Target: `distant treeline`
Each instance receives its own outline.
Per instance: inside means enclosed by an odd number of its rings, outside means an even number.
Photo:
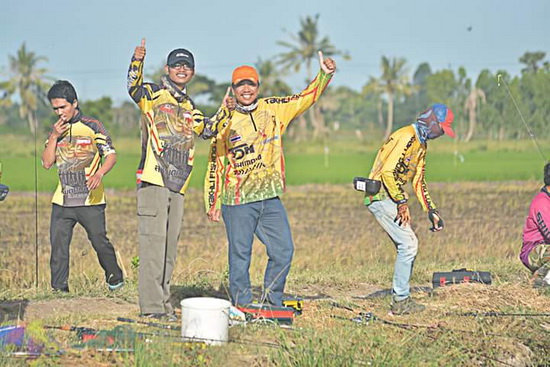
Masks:
[[[546,59],[546,52],[526,52],[519,60],[524,66],[520,75],[512,77],[506,70],[491,71],[486,68],[476,76],[470,76],[465,68],[433,70],[428,62],[418,65],[412,74],[405,58],[382,56],[380,64],[380,76],[365,76],[364,88],[357,90],[344,86],[330,86],[318,103],[290,126],[288,137],[295,140],[312,139],[324,141],[341,132],[358,138],[381,139],[400,126],[411,123],[419,113],[434,103],[446,103],[455,113],[455,130],[461,140],[483,139],[498,140],[528,138],[528,132],[512,99],[514,99],[526,122],[536,136],[550,138],[550,64]],[[56,77],[48,76],[48,70],[39,64],[48,60],[28,50],[24,43],[14,56],[9,55],[9,79],[0,81],[0,132],[26,133],[38,130],[45,133],[56,119],[44,95]],[[322,36],[319,31],[319,15],[300,18],[300,31],[276,43],[286,50],[266,60],[259,59],[256,64],[261,80],[260,94],[264,96],[280,96],[298,92],[291,89],[285,80],[289,73],[306,69],[304,75],[311,79],[317,71],[317,50],[323,50],[325,57],[335,57],[338,61],[338,69],[344,70],[351,55],[336,48],[327,36]],[[98,118],[115,134],[139,135],[139,111],[130,99],[119,106],[114,106],[111,98],[106,96],[96,100],[80,100],[80,106],[85,114]],[[189,86],[189,93],[206,115],[213,115],[225,93],[228,82],[219,83],[205,75],[196,74]],[[158,81],[165,70],[160,66],[156,72],[146,76],[147,80]]]

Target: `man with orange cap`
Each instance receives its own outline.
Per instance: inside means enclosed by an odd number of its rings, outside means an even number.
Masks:
[[[285,189],[285,163],[283,153],[282,137],[290,122],[314,104],[326,88],[336,69],[336,63],[330,58],[325,59],[319,51],[320,71],[312,82],[299,94],[283,97],[258,98],[260,79],[255,69],[250,66],[242,66],[235,69],[232,76],[232,88],[237,104],[227,124],[216,137],[211,146],[208,168],[205,181],[205,199],[208,217],[212,221],[219,221],[220,213],[223,217],[229,244],[229,292],[234,305],[245,305],[252,302],[252,296],[249,271],[254,233],[266,246],[268,258],[261,303],[282,306],[283,293],[294,250],[290,227],[285,209],[279,198]]]
[[[381,183],[378,192],[367,192],[365,199],[365,204],[395,244],[397,252],[393,281],[391,311],[395,314],[406,314],[424,311],[425,306],[414,302],[410,296],[410,279],[418,248],[418,240],[410,224],[411,220],[408,204],[408,196],[403,187],[411,178],[414,191],[423,209],[429,213],[429,218],[432,223],[431,231],[435,232],[443,230],[444,223],[428,192],[425,177],[425,159],[427,151],[427,141],[441,136],[445,133],[454,138],[455,134],[451,126],[454,116],[452,110],[442,104],[435,104],[421,114],[414,123],[395,131],[381,148],[378,153],[368,179]]]

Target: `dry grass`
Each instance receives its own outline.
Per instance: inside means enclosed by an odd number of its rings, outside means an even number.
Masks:
[[[287,287],[287,293],[305,297],[306,311],[295,321],[295,331],[255,326],[230,330],[233,339],[277,342],[281,347],[274,349],[250,344],[233,344],[215,351],[207,351],[202,363],[216,365],[228,355],[234,363],[254,365],[304,366],[331,365],[522,365],[549,363],[548,318],[520,317],[472,317],[458,315],[465,312],[550,313],[548,293],[530,289],[528,272],[518,260],[522,228],[530,201],[540,186],[536,181],[492,183],[430,184],[430,191],[445,220],[445,231],[435,234],[428,231],[429,221],[417,204],[412,204],[413,225],[419,238],[420,248],[412,281],[414,286],[431,286],[431,273],[465,267],[492,272],[494,285],[460,285],[438,290],[433,297],[422,292],[414,294],[429,310],[419,315],[391,318],[386,315],[389,298],[363,298],[376,291],[390,287],[395,257],[393,245],[361,202],[361,195],[347,186],[326,186],[310,185],[290,188],[283,199],[289,215],[296,247],[295,256]],[[39,285],[34,289],[34,195],[11,192],[6,201],[0,203],[0,297],[8,300],[21,299],[47,301],[59,297],[49,292],[49,195],[39,195]],[[224,225],[209,223],[204,216],[200,191],[191,191],[186,197],[184,227],[180,241],[179,256],[173,281],[174,305],[183,297],[198,295],[226,296],[227,252]],[[76,230],[71,249],[72,253],[70,286],[73,292],[66,299],[80,300],[84,297],[122,298],[121,313],[136,317],[136,273],[131,264],[132,257],[138,255],[134,192],[109,192],[107,217],[110,239],[120,254],[129,282],[123,293],[114,296],[107,294],[95,255],[82,229]],[[261,285],[266,260],[264,247],[259,243],[255,245],[251,271],[253,285]],[[45,321],[111,325],[112,314],[106,315],[103,320],[76,313],[60,317],[50,316]],[[379,320],[364,325],[348,321],[360,311],[373,312],[380,320],[414,325],[402,328]],[[333,308],[333,301],[351,306],[356,312]],[[127,360],[116,362],[121,365],[135,363],[130,355]]]

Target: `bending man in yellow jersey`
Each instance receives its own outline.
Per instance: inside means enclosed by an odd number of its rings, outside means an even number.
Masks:
[[[285,189],[285,165],[283,151],[282,137],[290,122],[316,102],[327,86],[336,68],[335,62],[329,58],[325,59],[319,51],[320,71],[308,87],[299,94],[283,97],[258,98],[260,83],[259,77],[255,69],[249,66],[242,66],[235,69],[232,76],[232,89],[237,101],[237,105],[228,123],[212,142],[205,184],[205,198],[209,220],[219,221],[221,208],[229,243],[229,275],[230,295],[234,304],[245,305],[252,302],[252,296],[249,271],[254,234],[265,244],[269,258],[264,280],[264,290],[261,303],[267,302],[278,306],[282,305],[283,292],[293,256],[294,247],[286,212],[279,198]]]
[[[391,309],[394,314],[404,314],[422,311],[426,307],[413,301],[410,296],[410,287],[409,283],[418,249],[418,240],[410,225],[410,217],[407,194],[402,188],[411,178],[414,191],[424,210],[429,212],[429,218],[432,222],[432,231],[439,231],[443,229],[443,221],[430,197],[425,180],[425,159],[427,151],[427,141],[441,136],[445,133],[454,138],[454,133],[451,127],[454,115],[449,108],[441,104],[436,104],[420,115],[415,123],[395,131],[381,148],[376,157],[369,178],[373,180],[381,181],[381,188],[378,194],[365,197],[365,204],[395,244],[397,252],[393,281],[392,293],[393,297]]]

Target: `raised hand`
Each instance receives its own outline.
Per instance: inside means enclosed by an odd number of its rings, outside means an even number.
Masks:
[[[134,58],[137,60],[143,60],[146,54],[146,48],[145,46],[146,42],[145,38],[142,38],[140,46],[137,46],[135,49],[134,54]]]
[[[50,136],[56,139],[60,137],[69,129],[69,124],[62,118],[64,117],[61,117],[54,123],[51,134]]]
[[[318,51],[319,61],[320,66],[323,71],[327,74],[333,74],[336,70],[336,64],[335,62],[331,57],[324,59],[322,51]]]
[[[227,110],[232,111],[234,110],[236,106],[236,102],[235,98],[231,96],[231,87],[228,87],[227,91],[223,99],[222,104],[223,105],[224,105],[229,109]]]

